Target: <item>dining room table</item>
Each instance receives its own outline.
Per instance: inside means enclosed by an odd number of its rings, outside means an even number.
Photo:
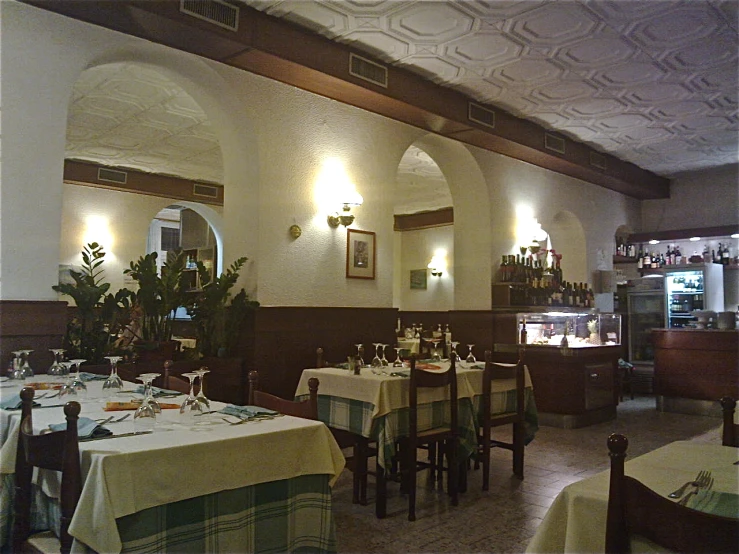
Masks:
[[[296,400],[308,398],[308,380],[312,377],[319,378],[318,411],[320,420],[330,427],[359,435],[378,443],[378,463],[385,469],[390,468],[390,461],[395,457],[397,440],[408,435],[409,389],[410,371],[407,365],[401,367],[385,366],[381,367],[363,366],[356,372],[347,369],[343,363],[335,367],[311,368],[303,370],[295,394]],[[477,452],[477,431],[481,422],[480,411],[482,404],[483,376],[484,363],[456,362],[458,386],[460,446],[464,459],[471,457]],[[449,411],[448,391],[443,389],[419,389],[418,430],[422,431],[448,423]],[[494,414],[512,410],[516,403],[515,377],[492,380],[492,410]],[[530,375],[525,370],[525,405],[527,442],[532,439],[538,428],[538,421]],[[421,360],[416,364],[419,369],[443,372],[449,369],[449,360]]]
[[[252,418],[240,414],[260,413],[256,409],[231,406],[214,400],[201,416],[184,417],[178,408],[187,396],[173,393],[158,400],[167,407],[158,414],[153,432],[136,434],[132,415],[119,422],[128,408],[142,401],[139,386],[125,382],[123,392],[106,393],[98,376],[87,382],[87,395],[60,399],[55,394],[59,378],[40,375],[22,382],[1,380],[0,395],[4,404],[28,384],[43,383],[51,388],[36,391],[33,419],[34,433],[46,432],[51,425],[64,422],[63,405],[69,399],[82,403],[81,417],[99,421],[114,417],[103,426],[112,434],[90,439],[79,438],[83,484],[81,496],[69,528],[75,551],[124,552],[196,551],[201,552],[284,552],[300,550],[335,552],[335,528],[331,504],[331,487],[346,464],[342,452],[324,423],[275,413]],[[9,541],[13,479],[21,410],[0,408],[0,547]],[[54,528],[54,505],[59,499],[60,474],[41,470],[33,483],[41,494],[35,494],[32,518],[35,530]],[[106,407],[124,407],[124,411],[106,411]]]
[[[695,480],[700,471],[710,471],[713,481],[711,488],[691,495],[686,505],[692,508],[739,519],[739,448],[694,441],[677,441],[625,462],[625,474],[638,480],[659,494],[666,497],[687,482]],[[528,545],[526,553],[581,553],[604,552],[605,542],[610,470],[606,470],[593,476],[566,486],[555,499]],[[663,548],[640,536],[633,536],[631,543],[632,552],[665,552]],[[604,459],[609,459],[605,438],[603,444]]]

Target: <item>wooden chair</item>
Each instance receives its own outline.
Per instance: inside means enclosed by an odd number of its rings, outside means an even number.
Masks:
[[[722,407],[723,415],[723,421],[722,444],[725,446],[739,447],[739,424],[734,423],[734,415],[736,404],[736,399],[729,397],[723,397],[720,402]]]
[[[21,415],[21,427],[19,431],[15,468],[15,481],[14,523],[12,533],[12,544],[13,552],[38,552],[59,551],[66,554],[71,550],[73,539],[67,532],[82,491],[82,484],[77,426],[80,410],[80,404],[74,401],[65,403],[64,412],[67,423],[67,430],[37,435],[33,435],[32,410],[34,388],[24,387],[20,394],[22,402]],[[58,540],[51,531],[30,536],[30,521],[32,494],[32,476],[34,467],[62,472],[60,500],[61,518],[60,535]]]
[[[172,367],[174,362],[172,360],[168,360],[164,362],[163,388],[183,393],[184,394],[189,394],[190,390],[189,382],[182,378],[172,374]]]
[[[257,406],[277,411],[283,414],[307,419],[318,420],[317,398],[318,392],[319,380],[314,377],[309,379],[308,383],[310,394],[309,399],[302,401],[295,401],[287,400],[259,390],[258,378],[258,371],[251,371],[248,376],[249,389],[248,398],[248,405]]]
[[[611,462],[610,485],[607,516],[605,553],[630,553],[630,539],[632,535],[640,535],[662,547],[677,552],[736,552],[739,544],[739,520],[698,511],[682,506],[655,492],[637,480],[624,475],[624,462],[629,441],[624,435],[611,434],[607,442]]]
[[[524,426],[525,396],[525,366],[522,353],[514,368],[492,362],[492,354],[489,350],[485,352],[485,367],[483,377],[483,392],[481,410],[481,424],[478,430],[478,454],[481,460],[483,469],[483,481],[482,490],[489,491],[490,458],[491,448],[498,447],[513,451],[513,474],[523,481],[524,472],[525,430]],[[497,379],[506,379],[514,377],[516,381],[516,403],[513,411],[495,415],[491,415],[491,402],[492,382]],[[492,427],[512,425],[512,441],[508,442],[492,439],[491,434]]]
[[[453,358],[448,371],[441,373],[425,371],[416,368],[416,357],[412,356],[409,389],[409,436],[402,440],[401,457],[401,470],[407,484],[409,499],[409,508],[408,517],[409,521],[415,521],[417,470],[429,468],[437,462],[428,463],[419,461],[417,456],[419,447],[436,444],[437,449],[447,457],[447,485],[452,505],[458,505],[459,467],[457,456],[459,444],[458,421],[458,400],[456,366]],[[449,388],[450,420],[448,426],[422,431],[418,431],[418,391],[423,388]],[[378,468],[378,481],[382,469]],[[437,471],[442,471],[442,467],[436,466]]]

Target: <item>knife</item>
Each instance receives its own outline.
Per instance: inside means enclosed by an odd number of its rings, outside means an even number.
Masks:
[[[128,433],[116,434],[99,437],[92,437],[80,439],[79,442],[84,442],[101,440],[119,438],[124,437],[128,437],[154,433],[150,430],[148,431],[130,432]]]

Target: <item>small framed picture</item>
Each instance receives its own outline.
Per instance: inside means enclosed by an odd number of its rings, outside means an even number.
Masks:
[[[346,278],[375,279],[376,244],[374,232],[347,229]]]
[[[415,270],[410,270],[410,289],[427,289],[427,269],[419,269]]]

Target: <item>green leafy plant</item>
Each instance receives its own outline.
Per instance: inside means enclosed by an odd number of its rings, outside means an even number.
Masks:
[[[85,359],[90,363],[105,363],[104,356],[123,353],[115,342],[119,332],[130,321],[132,292],[124,288],[114,294],[108,293],[111,284],[104,281],[104,271],[103,266],[105,255],[104,248],[95,241],[86,245],[82,251],[82,262],[81,271],[69,270],[74,283],[64,283],[52,286],[55,291],[74,299],[76,306],[75,316],[68,323],[64,340],[64,345],[68,357]]]
[[[244,323],[250,312],[260,306],[258,302],[250,300],[243,287],[230,301],[232,289],[239,277],[239,272],[248,259],[242,256],[234,262],[219,276],[212,278],[210,272],[201,262],[197,262],[198,272],[202,288],[188,308],[188,312],[196,327],[197,339],[197,348],[200,355],[206,357],[225,355],[233,351]]]
[[[138,283],[138,290],[134,293],[135,309],[138,314],[138,319],[129,329],[135,338],[148,342],[163,342],[170,341],[172,336],[172,326],[175,310],[182,306],[187,307],[192,298],[188,295],[189,283],[185,274],[186,254],[179,250],[169,255],[160,272],[157,266],[157,252],[151,253],[139,258],[136,262],[131,262],[129,268],[123,271]]]

